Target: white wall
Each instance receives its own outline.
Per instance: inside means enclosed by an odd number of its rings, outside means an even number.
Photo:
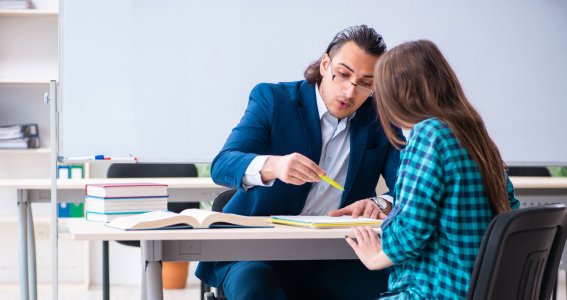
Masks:
[[[62,23],[63,29],[61,78],[63,110],[62,138],[63,154],[80,156],[100,153],[118,155],[135,154],[143,159],[161,161],[210,161],[221,147],[230,131],[242,116],[251,87],[259,82],[270,82],[300,80],[306,65],[320,56],[336,32],[350,25],[365,23],[382,32],[389,47],[414,39],[431,39],[441,48],[456,71],[468,96],[486,121],[487,128],[500,149],[505,161],[514,164],[538,164],[567,163],[567,139],[561,139],[567,105],[567,85],[563,84],[567,74],[567,2],[551,0],[533,1],[529,0],[427,1],[414,0],[394,1],[351,1],[347,3],[343,0],[307,1],[220,0],[211,2],[138,0],[65,1]]]

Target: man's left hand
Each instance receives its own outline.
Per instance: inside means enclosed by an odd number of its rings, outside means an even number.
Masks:
[[[336,216],[349,215],[355,218],[360,216],[369,218],[378,219],[385,219],[386,215],[382,212],[374,202],[368,199],[363,199],[365,200],[360,200],[343,208],[329,212],[329,216]]]

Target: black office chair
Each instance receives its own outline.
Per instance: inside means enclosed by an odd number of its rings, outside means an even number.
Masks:
[[[168,177],[197,177],[197,167],[193,164],[150,164],[139,163],[135,164],[111,164],[107,172],[107,178],[145,178]],[[103,299],[109,299],[109,258],[108,241],[103,241]],[[187,208],[198,208],[200,203],[168,203],[167,207],[169,211],[180,212]],[[140,241],[117,241],[118,243],[130,246],[140,247]]]
[[[235,189],[231,189],[223,192],[216,197],[213,201],[212,208],[211,210],[217,212],[222,212],[222,211],[224,207],[232,198],[236,192],[236,190]]]
[[[509,167],[507,171],[509,177],[510,176],[521,176],[542,177],[550,177],[551,175],[549,171],[546,167],[536,167],[531,166],[527,167]]]
[[[490,224],[483,238],[472,275],[467,299],[473,300],[482,299],[550,299],[557,276],[559,263],[567,235],[567,210],[564,204],[552,204],[548,205],[536,206],[511,211],[497,215]]]
[[[211,210],[217,212],[222,212],[224,207],[230,200],[234,195],[237,191],[235,189],[231,189],[223,192],[216,197],[213,201],[212,208]],[[205,292],[202,299],[207,300],[226,300],[223,290],[219,287],[217,290],[217,295],[210,291],[210,287],[202,282],[201,285],[201,289]]]
[[[541,166],[516,166],[508,168],[507,172],[509,176],[528,177],[551,177],[551,174],[548,168]],[[523,207],[533,206],[536,205],[548,204],[550,203],[533,202],[521,201]],[[557,281],[555,284],[555,292],[552,299],[555,300],[557,299],[557,291],[558,293]],[[566,256],[565,249],[562,258],[562,260],[565,260],[567,256]],[[563,261],[560,265],[566,263]],[[565,272],[567,275],[567,268]]]

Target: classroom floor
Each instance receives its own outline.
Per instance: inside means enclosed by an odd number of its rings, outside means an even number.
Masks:
[[[61,284],[59,288],[58,300],[98,300],[102,299],[102,287],[99,285],[90,287],[88,291],[82,286]],[[164,300],[200,300],[200,281],[194,276],[195,264],[191,264],[188,282],[185,289],[171,290],[164,290]],[[111,285],[110,292],[110,300],[121,300],[140,299],[140,287],[136,285]],[[19,287],[16,285],[0,285],[0,299],[5,300],[19,300]],[[46,300],[51,299],[51,286],[47,284],[40,284],[38,287],[38,300]]]
[[[61,285],[59,291],[59,300],[89,300],[102,299],[102,290],[100,286],[91,287],[87,292],[84,288]],[[179,290],[164,290],[164,300],[200,300],[200,282],[195,278],[190,276],[189,282],[185,289]],[[119,286],[113,285],[111,288],[110,299],[119,300],[140,299],[140,295],[139,286]],[[0,287],[0,299],[19,299],[19,291],[17,286],[11,287]],[[559,278],[559,289],[558,300],[567,300],[566,293],[566,281],[565,272],[561,271]],[[38,288],[38,300],[51,299],[51,287],[48,285],[40,285]]]

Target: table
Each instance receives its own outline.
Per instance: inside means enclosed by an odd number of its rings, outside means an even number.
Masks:
[[[33,217],[30,204],[36,202],[50,202],[51,179],[1,179],[0,188],[13,189],[17,191],[18,212],[19,244],[20,291],[21,299],[37,299],[37,285],[35,245],[35,239],[33,227]],[[99,179],[80,179],[58,180],[57,184],[58,190],[58,197],[60,202],[84,202],[84,189],[86,184],[109,183],[123,183],[144,182],[168,184],[169,202],[195,202],[212,200],[219,194],[227,188],[214,184],[211,178],[145,178],[119,179],[115,178],[111,179],[103,178]]]
[[[70,219],[67,224],[70,234],[74,240],[140,240],[142,249],[142,299],[163,299],[161,261],[229,261],[264,260],[314,260],[357,259],[355,253],[345,241],[344,236],[353,234],[350,228],[336,229],[310,229],[277,225],[273,228],[200,229],[126,231],[108,227],[101,223],[90,222],[83,219]]]
[[[567,177],[511,177],[511,180],[514,186],[516,196],[521,202],[523,206],[528,206],[545,204],[550,203],[562,203],[567,205]]]
[[[50,179],[30,179],[26,180],[14,179],[2,179],[0,183],[0,188],[17,189],[19,214],[20,289],[22,299],[27,299],[28,289],[31,296],[30,299],[36,299],[35,246],[33,227],[33,221],[30,206],[31,202],[50,202]],[[199,198],[211,200],[219,193],[227,189],[214,184],[210,178],[138,178],[134,179],[98,179],[58,180],[58,193],[60,200],[69,202],[76,201],[83,201],[83,188],[86,183],[138,182],[152,182],[169,184],[171,201],[199,201]],[[514,185],[517,197],[526,205],[542,204],[551,202],[567,204],[567,178],[553,177],[512,177],[511,179]]]

